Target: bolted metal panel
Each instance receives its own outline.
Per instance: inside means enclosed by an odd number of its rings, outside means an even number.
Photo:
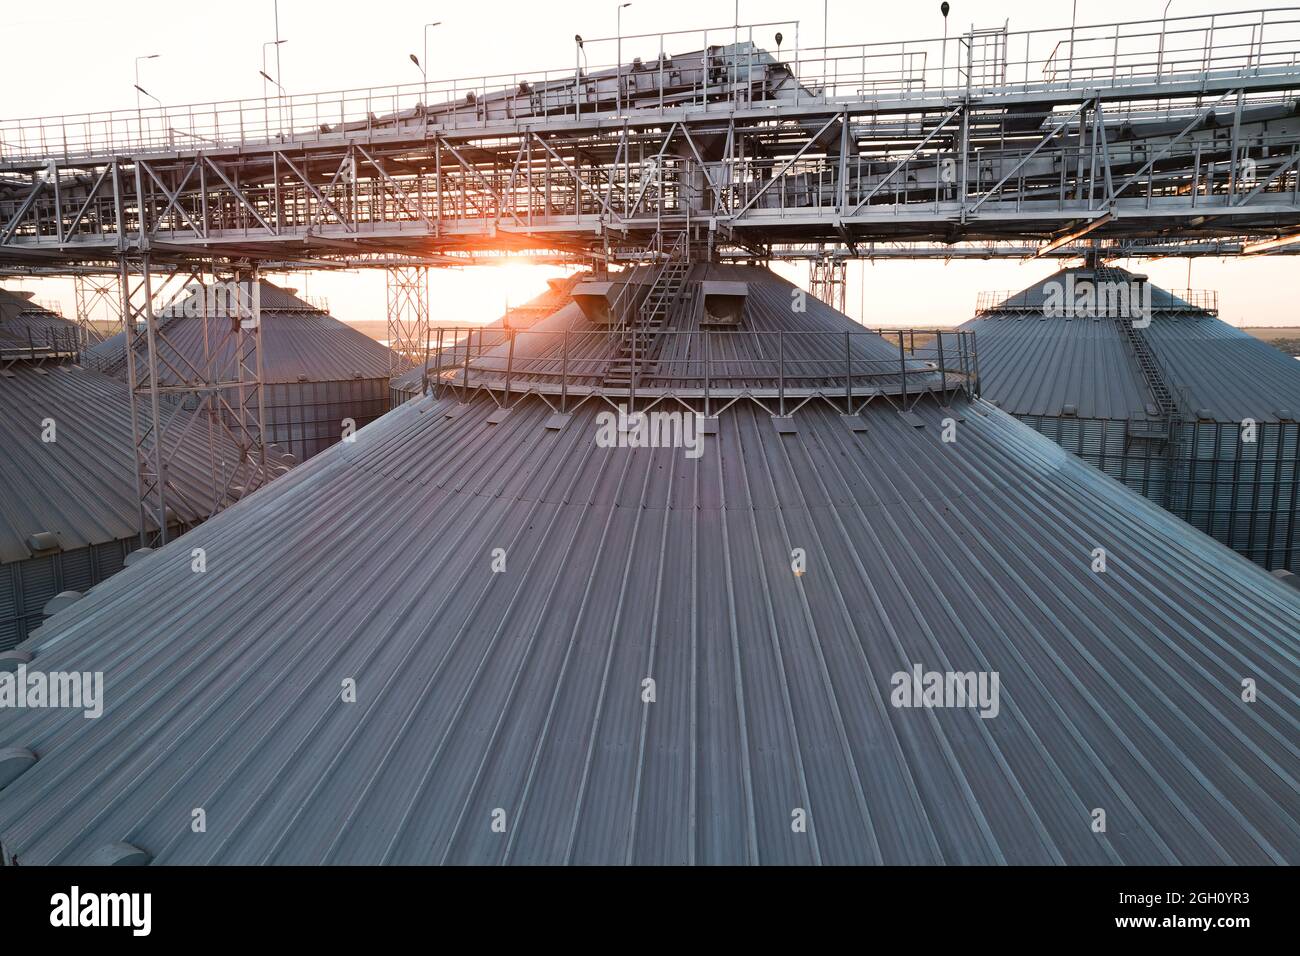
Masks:
[[[132,535],[123,539],[60,552],[53,555],[0,564],[0,651],[7,650],[26,640],[30,633],[44,621],[46,604],[56,595],[65,591],[85,592],[122,569],[126,555],[138,546],[138,536]]]

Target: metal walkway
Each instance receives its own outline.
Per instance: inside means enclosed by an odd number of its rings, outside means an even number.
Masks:
[[[1247,251],[1300,230],[1300,114],[1300,7],[1033,31],[977,30],[945,39],[801,47],[797,22],[620,38],[618,65],[588,67],[591,57],[615,59],[615,40],[586,40],[574,69],[265,99],[0,122],[0,268],[67,267],[147,252],[155,264],[217,258],[289,264],[369,255],[443,257],[474,252],[544,249],[576,256],[626,260],[662,231],[686,231],[715,255],[763,259],[778,245],[795,257],[820,258],[829,246],[857,256],[873,243],[917,244],[920,255],[951,254],[967,243],[988,243],[989,254],[1055,253],[1083,242],[1228,242],[1220,251]]]

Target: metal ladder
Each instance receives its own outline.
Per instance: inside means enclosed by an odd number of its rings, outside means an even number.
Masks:
[[[1126,437],[1126,454],[1130,442],[1134,440],[1152,442],[1155,449],[1163,448],[1164,466],[1163,481],[1159,483],[1162,496],[1159,503],[1167,507],[1172,505],[1172,494],[1177,475],[1178,430],[1183,421],[1180,405],[1175,396],[1174,387],[1157,358],[1148,338],[1143,329],[1136,327],[1130,319],[1117,319],[1117,323],[1131,350],[1146,383],[1156,402],[1160,416],[1159,430],[1139,429],[1130,421]]]
[[[1179,410],[1170,385],[1143,330],[1139,328],[1129,319],[1119,319],[1117,322],[1131,349],[1149,389],[1155,399],[1163,420],[1171,424],[1177,418]]]
[[[676,235],[640,306],[634,306],[635,294],[633,283],[628,282],[616,300],[616,308],[625,295],[629,297],[614,328],[616,338],[613,353],[603,379],[604,386],[613,388],[632,387],[634,374],[639,378],[646,360],[653,357],[661,340],[660,334],[667,325],[680,298],[692,266],[686,232]]]

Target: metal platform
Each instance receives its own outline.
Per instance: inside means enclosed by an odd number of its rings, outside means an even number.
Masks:
[[[865,243],[915,243],[937,255],[962,243],[1004,243],[1046,254],[1082,241],[1227,241],[1242,253],[1300,230],[1300,119],[1293,100],[1300,85],[1300,10],[1295,7],[1022,32],[977,30],[945,39],[803,47],[797,23],[771,23],[618,39],[619,65],[588,67],[591,57],[615,56],[615,40],[585,40],[575,68],[316,94],[0,122],[0,267],[66,266],[148,252],[154,262],[218,258],[311,262],[351,256],[432,256],[528,250],[626,260],[661,231],[686,231],[710,253],[762,259],[778,244],[821,259],[830,245],[857,256]]]

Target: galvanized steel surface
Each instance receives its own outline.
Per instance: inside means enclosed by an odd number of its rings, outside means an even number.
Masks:
[[[55,337],[60,343],[67,342],[75,344],[78,340],[78,329],[76,324],[35,303],[27,294],[0,289],[0,350],[28,347],[33,344],[39,348]]]
[[[37,531],[53,532],[64,550],[137,536],[140,530],[132,448],[130,408],[124,383],[93,370],[69,365],[37,367],[21,362],[11,367],[8,376],[0,375],[0,501],[0,562],[22,560],[32,555],[26,539]],[[208,508],[220,490],[212,487],[207,436],[192,432],[179,439],[170,463],[169,479],[185,498],[171,496],[171,505],[179,522],[188,523],[207,516],[188,509],[185,500]],[[218,455],[236,454],[228,444],[218,441],[214,449]],[[47,420],[53,424],[52,440],[45,440]]]
[[[598,448],[594,406],[584,406],[558,431],[545,404],[529,397],[504,416],[483,396],[466,406],[427,397],[410,403],[134,566],[52,620],[26,646],[42,669],[104,671],[108,707],[99,721],[49,709],[0,715],[0,746],[28,746],[41,759],[0,793],[0,844],[11,863],[83,863],[102,845],[127,839],[161,863],[1152,863],[1299,862],[1300,594],[986,404],[920,405],[921,429],[881,404],[864,411],[867,432],[853,431],[826,405],[805,407],[784,435],[751,403],[729,408],[695,461],[676,449]],[[1000,673],[1001,715],[984,721],[969,709],[906,710],[890,706],[891,675],[913,666]],[[190,571],[190,548],[207,549],[207,573]],[[944,418],[960,416],[958,442],[942,441]],[[190,831],[192,808],[206,808],[208,833]],[[1244,674],[1261,688],[1253,705],[1239,697]],[[807,573],[792,574],[792,548],[807,549]],[[1109,550],[1107,573],[1089,569],[1096,546]],[[356,680],[357,703],[339,701],[343,680]],[[656,702],[642,702],[644,678],[656,680]],[[1093,809],[1107,811],[1106,832],[1093,832]],[[505,570],[493,574],[494,548],[505,549]],[[807,812],[807,832],[791,828],[796,810]]]
[[[1129,346],[1115,326],[1129,319],[1044,314],[1048,283],[1062,283],[1071,272],[1088,278],[1092,269],[1062,270],[1012,298],[1010,307],[976,317],[961,327],[976,333],[982,395],[1012,414],[1058,416],[1071,404],[1079,418],[1130,419],[1147,417],[1146,410],[1154,401]],[[1249,417],[1258,422],[1277,422],[1279,409],[1300,417],[1300,362],[1209,313],[1192,309],[1172,294],[1153,286],[1151,290],[1152,315],[1145,333],[1187,415],[1232,423]],[[1121,269],[1104,270],[1110,278],[1126,283],[1136,276]]]
[[[504,330],[507,326],[513,329],[528,329],[572,302],[571,295],[574,286],[590,277],[590,273],[578,272],[565,278],[548,280],[546,291],[528,300],[522,305],[511,309],[500,318],[483,326],[483,345],[488,347],[497,345],[504,340]],[[392,400],[394,406],[419,395],[425,380],[425,369],[420,364],[391,380]],[[436,328],[432,331],[431,348],[438,340]]]
[[[261,282],[263,383],[317,382],[360,379],[387,379],[389,374],[389,352],[384,345],[324,312],[317,311],[296,296],[267,282]],[[199,319],[185,317],[183,302],[177,307],[179,314],[159,319],[160,328],[171,344],[201,369],[205,367],[204,323]],[[91,360],[100,362],[107,371],[125,376],[123,336],[119,334],[90,349]],[[212,359],[216,368],[232,365],[229,356],[217,356]],[[170,369],[160,367],[160,380],[169,381],[176,378]]]

